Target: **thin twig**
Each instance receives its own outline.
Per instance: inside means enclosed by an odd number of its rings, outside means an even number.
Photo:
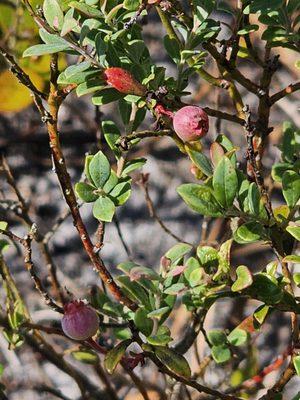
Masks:
[[[273,214],[272,205],[269,197],[268,192],[264,184],[264,182],[260,168],[260,155],[255,151],[254,146],[253,140],[255,133],[255,128],[251,120],[251,113],[248,106],[245,109],[245,116],[246,120],[245,127],[247,143],[248,147],[247,148],[247,158],[252,170],[253,171],[256,183],[261,193],[262,199],[264,203],[267,212],[270,218]]]
[[[80,213],[70,176],[67,169],[63,153],[60,144],[57,123],[58,112],[60,104],[57,92],[57,79],[58,73],[57,58],[52,57],[51,68],[50,93],[48,101],[51,118],[47,123],[50,145],[56,173],[61,186],[64,197],[70,209],[73,219],[74,225],[78,232],[85,250],[89,257],[95,269],[116,300],[134,310],[136,309],[136,305],[124,295],[119,287],[114,280],[112,276],[107,269],[103,261],[99,255],[94,252],[94,247]]]
[[[24,71],[18,64],[12,55],[7,52],[4,48],[0,46],[0,52],[9,64],[12,72],[18,79],[21,83],[27,87],[33,94],[43,100],[46,100],[47,98],[46,94],[37,89],[37,88],[31,80],[28,74],[27,75]]]
[[[21,238],[11,232],[7,230],[1,230],[0,228],[0,233],[8,237],[13,240],[19,242],[23,246],[25,254],[24,255],[24,259],[26,268],[30,274],[31,277],[35,284],[36,288],[40,294],[44,299],[47,305],[52,308],[55,312],[63,313],[63,308],[57,305],[54,301],[50,296],[44,287],[41,280],[38,276],[35,269],[31,256],[31,244],[33,237],[34,225],[28,235],[23,238]]]
[[[154,354],[155,353],[145,352],[146,355],[156,364],[160,371],[171,377],[175,379],[176,381],[181,382],[187,386],[195,388],[199,393],[205,393],[213,396],[216,398],[223,400],[241,400],[241,398],[223,393],[213,389],[207,387],[200,384],[195,380],[193,379],[189,379],[185,378],[182,376],[177,375],[167,368],[164,364],[160,362]]]
[[[131,251],[126,242],[123,234],[122,233],[121,226],[118,218],[116,214],[114,216],[113,222],[114,221],[118,235],[120,239],[124,249],[129,259],[131,259]]]
[[[108,395],[110,400],[120,400],[115,390],[107,376],[99,361],[94,367],[95,372],[96,372],[100,379],[103,383],[106,389],[107,395]]]
[[[208,43],[203,44],[204,49],[210,53],[217,63],[217,64],[226,69],[230,76],[232,78],[244,87],[250,92],[255,94],[259,97],[263,95],[264,93],[260,87],[250,80],[243,75],[237,68],[233,67],[227,59],[220,53],[217,50],[212,44]]]
[[[66,396],[59,390],[48,386],[43,384],[44,385],[37,385],[33,387],[33,391],[34,390],[40,394],[41,393],[49,393],[56,397],[57,398],[64,400],[71,400],[70,398]]]
[[[51,255],[50,252],[47,241],[46,242],[45,238],[37,228],[35,233],[34,238],[38,244],[41,252],[44,257],[49,272],[51,283],[56,295],[60,300],[63,305],[65,301],[63,292],[57,276],[57,268]],[[17,197],[20,204],[20,210],[17,214],[25,223],[30,230],[34,223],[31,218],[29,214],[29,209],[28,205],[18,187],[12,172],[4,156],[2,156],[1,161],[1,167],[6,177],[7,182],[11,187],[15,193]]]
[[[146,203],[151,217],[157,221],[157,222],[166,233],[178,242],[187,243],[188,243],[181,238],[179,237],[170,230],[159,217],[156,211],[153,203],[149,193],[148,182],[148,175],[146,174],[141,174],[141,177],[138,183],[144,191],[145,195]]]
[[[295,92],[296,91],[300,90],[300,82],[299,82],[292,84],[288,85],[288,86],[270,97],[270,105],[272,105],[286,96],[291,94]]]

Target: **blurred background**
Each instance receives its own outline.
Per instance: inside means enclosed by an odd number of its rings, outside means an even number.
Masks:
[[[27,88],[22,87],[8,69],[4,61],[0,57],[0,149],[12,171],[16,184],[29,206],[30,215],[43,234],[47,233],[61,216],[66,217],[48,243],[55,261],[59,282],[77,297],[86,297],[96,279],[67,211],[52,165],[46,131]],[[189,162],[178,150],[169,138],[146,139],[133,150],[131,156],[144,156],[148,159],[142,173],[149,173],[148,188],[158,217],[173,234],[185,241],[195,244],[200,242],[203,225],[208,227],[209,240],[221,242],[226,236],[226,230],[221,221],[204,220],[187,208],[176,193],[176,187],[181,183],[194,181]],[[117,219],[107,226],[102,256],[112,272],[117,274],[116,265],[129,259],[153,268],[158,267],[160,258],[176,241],[149,212],[143,188],[139,185],[140,171],[135,173],[132,196],[126,204],[118,210]],[[70,399],[77,399],[80,394],[73,380],[25,344],[15,352],[9,351],[7,341],[0,335],[0,363],[4,366],[1,378],[10,400],[56,399],[56,395],[43,392],[41,385],[55,387]],[[114,102],[99,109],[92,105],[89,96],[77,98],[75,94],[70,94],[61,109],[59,126],[62,145],[73,182],[77,182],[82,174],[85,154],[96,150],[99,143],[106,149],[99,127],[101,120],[113,119],[122,131],[123,127]],[[49,56],[21,59],[21,53],[30,45],[38,42],[38,30],[18,0],[0,0],[0,45],[13,53],[39,89],[47,88],[49,78]],[[250,374],[254,375],[287,349],[289,337],[289,315],[275,312],[251,344],[252,365],[247,367]],[[4,256],[36,323],[51,322],[60,316],[45,307],[25,271],[21,253],[12,245]],[[264,160],[265,173],[269,175],[272,164],[280,159],[277,144],[281,141],[281,123],[286,120],[300,126],[299,94],[283,98],[273,109],[270,122],[274,129],[270,137]],[[218,302],[208,313],[206,328],[233,328],[257,307],[259,302],[229,299]],[[175,75],[175,66],[166,55],[161,40],[165,33],[153,10],[144,21],[144,37],[154,61],[167,69],[167,75]],[[195,75],[188,88],[191,93],[186,102],[233,112],[226,92],[212,87]],[[18,217],[18,200],[6,181],[4,174],[0,170],[0,219],[8,222],[12,231],[23,236],[28,230]],[[265,266],[272,256],[261,242],[233,248],[233,265],[245,264],[254,272]],[[210,117],[210,132],[203,142],[206,150],[220,132],[228,135],[238,148],[239,162],[244,165],[245,138],[242,127]],[[280,67],[273,80],[273,92],[300,78],[294,63],[300,58],[296,53],[282,48],[275,48],[274,53],[280,54]],[[206,370],[203,382],[220,390],[226,389],[223,383],[226,378],[240,380],[242,373],[240,369],[230,377],[227,370],[212,363]],[[183,308],[179,308],[172,326],[173,337],[180,338],[189,314]],[[243,74],[257,82],[261,73],[252,63],[244,59],[239,66]],[[44,285],[49,286],[47,267],[41,257],[38,249],[34,247],[34,258]],[[83,205],[81,212],[91,234],[98,228],[89,205]],[[300,379],[294,378],[287,386],[284,399],[292,399],[299,391]],[[95,384],[99,384],[95,372],[67,355],[67,360],[89,375]],[[200,334],[197,343],[198,354],[202,360],[209,352]],[[141,376],[151,374],[156,385],[160,384],[160,376],[147,367],[138,371]],[[245,104],[254,107],[256,99],[241,89]],[[278,370],[266,376],[264,384],[269,387],[278,376]],[[72,57],[60,55],[61,70],[74,61]],[[188,354],[192,368],[197,368],[197,358],[193,348]],[[128,392],[120,392],[125,399],[140,399],[133,389]],[[272,196],[277,205],[282,201],[275,185],[272,189]],[[230,14],[221,13],[214,17],[232,23]],[[148,128],[155,122],[149,114],[141,127]],[[54,347],[61,348],[62,340],[48,336]],[[253,38],[256,47],[264,44],[259,39],[260,32],[255,32]],[[216,76],[217,71],[212,61],[207,61],[208,70]],[[1,308],[4,304],[4,290],[0,289]],[[122,376],[115,376],[116,385],[122,385]],[[63,341],[63,346],[68,354],[68,346]],[[153,399],[164,398],[154,393]],[[260,390],[252,399],[264,393]],[[226,28],[222,33],[226,38]]]

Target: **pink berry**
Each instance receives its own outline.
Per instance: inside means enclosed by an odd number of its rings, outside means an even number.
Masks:
[[[99,319],[97,314],[95,310],[80,300],[75,300],[65,305],[64,310],[64,315],[61,322],[62,328],[65,335],[75,340],[85,340],[91,338],[97,332],[99,325]]]
[[[176,133],[184,142],[188,142],[195,141],[206,135],[208,131],[209,127],[209,123],[208,116],[204,110],[200,107],[196,106],[185,106],[178,110],[174,115],[173,122],[173,126]]]

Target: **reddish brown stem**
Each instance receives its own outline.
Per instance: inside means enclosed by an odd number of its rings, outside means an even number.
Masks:
[[[57,57],[53,56],[51,64],[51,75],[50,92],[48,102],[51,119],[47,121],[47,126],[49,137],[50,146],[56,173],[61,186],[64,197],[70,209],[73,218],[74,224],[78,232],[83,245],[93,265],[95,270],[99,273],[100,277],[114,297],[118,302],[125,305],[132,310],[136,310],[136,305],[124,295],[106,268],[103,261],[94,251],[94,247],[81,216],[79,210],[76,198],[61,148],[59,138],[57,123],[58,112],[60,104],[60,100],[58,94],[56,80],[57,82]]]

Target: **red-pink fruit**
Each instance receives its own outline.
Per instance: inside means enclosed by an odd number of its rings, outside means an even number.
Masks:
[[[85,340],[91,338],[97,332],[99,325],[99,319],[97,314],[95,310],[80,300],[75,300],[65,305],[64,310],[64,315],[61,322],[62,328],[65,335],[75,340]]]
[[[116,67],[111,67],[104,70],[104,78],[106,79],[107,83],[120,92],[126,94],[131,94],[139,96],[146,96],[146,87],[137,81],[130,72],[122,68]]]
[[[184,142],[196,141],[207,134],[209,127],[209,123],[208,116],[204,110],[200,107],[196,106],[185,106],[178,110],[174,115],[173,122],[173,126],[176,133]]]

